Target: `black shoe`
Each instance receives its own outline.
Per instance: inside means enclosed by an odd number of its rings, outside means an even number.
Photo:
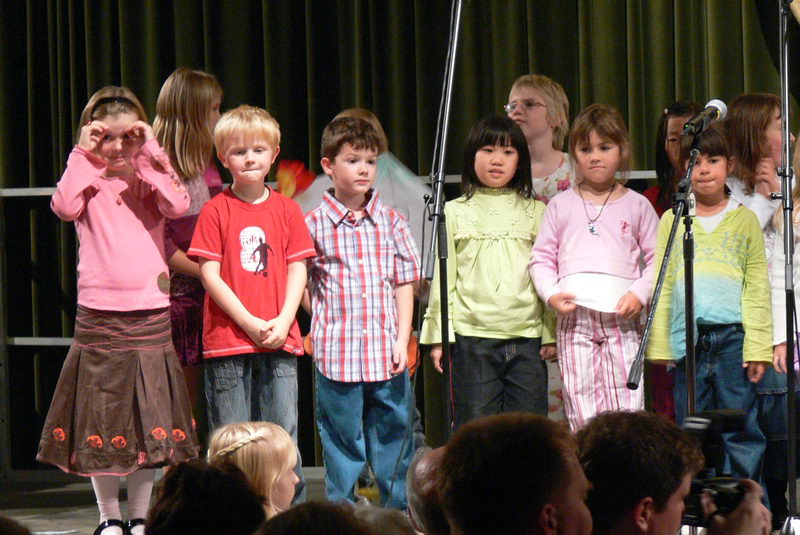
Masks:
[[[137,526],[145,524],[145,519],[141,518],[137,518],[135,519],[131,519],[125,522],[125,534],[130,534],[132,529]]]
[[[122,521],[118,519],[110,519],[100,523],[96,529],[93,535],[101,535],[103,530],[109,527],[120,527],[125,535],[127,533],[126,528],[126,524]]]

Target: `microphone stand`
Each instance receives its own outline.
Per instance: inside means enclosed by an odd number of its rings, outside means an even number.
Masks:
[[[675,215],[665,249],[641,341],[634,361],[629,372],[627,387],[632,390],[638,389],[640,383],[644,364],[644,356],[653,322],[678,229],[682,218],[685,227],[683,241],[685,299],[685,353],[685,364],[687,404],[687,415],[692,415],[696,413],[695,398],[695,342],[693,264],[694,256],[694,238],[692,228],[693,197],[691,191],[691,178],[696,159],[699,154],[697,147],[697,134],[692,141],[687,170],[679,185],[678,192],[673,195],[673,211]]]
[[[788,516],[781,530],[781,534],[792,534],[800,532],[800,517],[798,519],[796,482],[797,472],[796,465],[797,449],[795,373],[795,303],[793,273],[793,257],[794,249],[792,177],[789,119],[790,108],[789,101],[788,41],[787,37],[789,12],[789,1],[779,0],[779,56],[780,60],[782,149],[781,166],[777,171],[781,181],[781,192],[783,215],[785,264],[784,277],[786,308],[786,356],[787,378],[787,429],[788,433],[787,456],[787,478],[789,485]]]
[[[433,280],[434,262],[434,247],[437,247],[439,264],[439,281],[442,360],[450,367],[449,318],[447,267],[448,254],[447,249],[447,233],[444,211],[445,197],[444,193],[446,140],[448,131],[455,64],[462,10],[462,0],[453,0],[450,27],[450,38],[446,61],[443,88],[437,123],[437,132],[431,170],[431,181],[434,194],[433,199],[428,201],[432,205],[429,218],[432,224],[430,248],[425,258],[423,269],[425,278],[429,281]],[[451,428],[452,426],[452,410],[451,412]]]

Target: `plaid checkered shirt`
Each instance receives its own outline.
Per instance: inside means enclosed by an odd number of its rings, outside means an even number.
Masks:
[[[419,280],[419,256],[406,219],[394,209],[383,205],[375,191],[371,189],[372,193],[360,219],[333,197],[330,191],[325,193],[320,206],[306,215],[306,222],[316,247],[317,257],[309,259],[312,308],[311,334],[317,368],[328,379],[343,382],[375,382],[389,379],[394,343],[397,337],[397,311],[394,293],[395,286]]]

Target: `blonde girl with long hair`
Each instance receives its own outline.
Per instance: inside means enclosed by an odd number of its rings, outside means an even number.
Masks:
[[[216,430],[210,439],[208,457],[211,463],[231,462],[243,471],[255,489],[263,497],[265,510],[268,519],[289,508],[299,479],[294,470],[297,460],[295,445],[288,433],[278,425],[270,422],[240,422],[226,425]]]
[[[197,406],[199,387],[199,371],[195,366],[200,363],[202,350],[203,303],[205,292],[200,281],[198,263],[189,259],[186,255],[200,210],[208,200],[222,190],[222,179],[213,159],[214,147],[212,132],[220,116],[220,105],[223,94],[221,87],[214,76],[201,71],[179,68],[168,77],[161,88],[157,102],[157,114],[153,128],[156,137],[167,153],[173,166],[187,190],[191,200],[189,208],[183,217],[168,221],[165,231],[165,250],[170,270],[170,311],[173,341],[184,370],[193,406]]]

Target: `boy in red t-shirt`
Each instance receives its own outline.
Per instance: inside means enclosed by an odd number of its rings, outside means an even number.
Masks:
[[[198,259],[203,283],[206,289],[203,343],[204,348],[205,384],[209,423],[212,430],[228,423],[247,421],[270,421],[282,426],[297,441],[297,392],[296,357],[303,354],[302,338],[295,317],[306,282],[305,259],[315,256],[315,250],[299,205],[264,185],[265,178],[279,151],[280,133],[277,121],[265,110],[249,106],[241,106],[224,114],[215,127],[214,138],[219,160],[232,173],[234,184],[209,201],[201,211],[188,254]],[[304,486],[299,456],[296,470],[301,481],[298,490]]]

